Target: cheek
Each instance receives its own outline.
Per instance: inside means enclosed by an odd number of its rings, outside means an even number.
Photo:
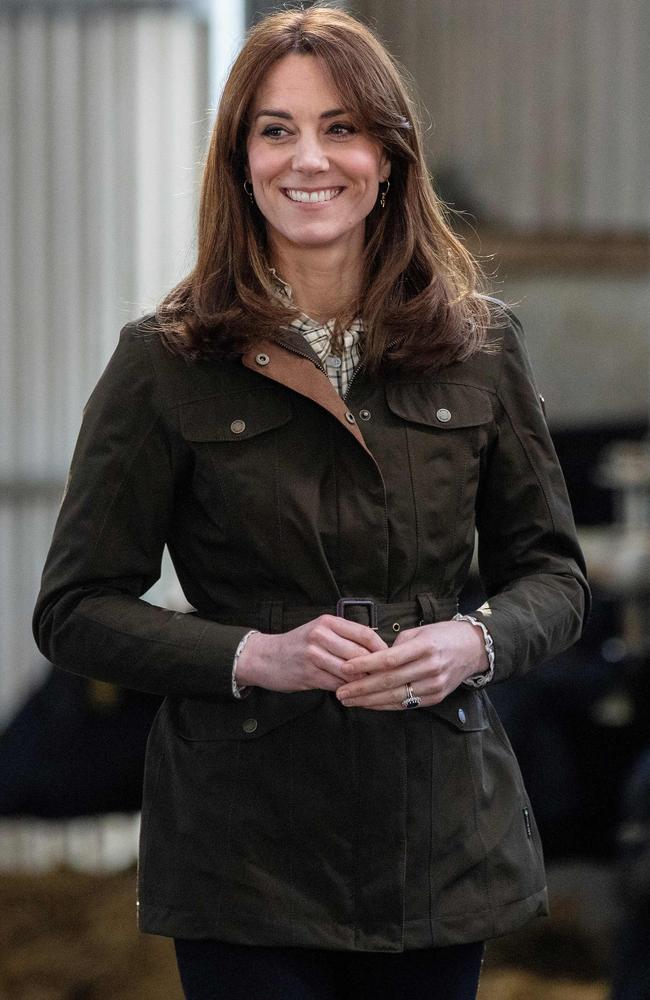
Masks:
[[[274,151],[270,150],[266,147],[261,147],[253,141],[247,146],[247,154],[248,170],[250,175],[253,180],[263,181],[273,176],[277,169],[278,156],[274,155]]]
[[[348,164],[348,167],[351,175],[357,176],[360,180],[364,180],[369,186],[373,186],[379,182],[380,160],[375,150],[361,150],[355,151]]]

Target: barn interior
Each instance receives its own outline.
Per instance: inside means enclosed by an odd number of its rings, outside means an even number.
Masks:
[[[551,918],[488,946],[480,1000],[624,1000],[650,998],[650,461],[648,430],[650,395],[650,134],[648,130],[650,7],[635,0],[353,0],[341,5],[373,25],[412,77],[421,105],[431,174],[457,231],[482,263],[490,293],[509,303],[521,320],[552,435],[566,477],[594,594],[594,608],[581,643],[528,676],[500,685],[491,693],[519,758],[544,843],[552,905]],[[0,434],[0,1000],[175,1000],[182,997],[169,940],[139,936],[135,924],[135,872],[144,747],[158,699],[56,671],[39,656],[31,636],[31,614],[84,403],[112,351],[121,325],[150,310],[191,265],[200,167],[223,77],[247,26],[277,5],[257,0],[1,0],[0,5],[0,298],[3,303]],[[167,559],[149,601],[184,609],[183,596]],[[465,596],[468,609],[477,596],[478,580]]]

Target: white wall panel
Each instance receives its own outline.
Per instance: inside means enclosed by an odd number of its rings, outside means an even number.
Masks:
[[[0,9],[0,289],[3,317],[0,378],[0,726],[44,670],[30,633],[30,618],[42,566],[85,400],[114,347],[122,324],[150,309],[191,265],[198,172],[206,132],[207,94],[207,31],[205,23],[189,10],[131,8],[123,4],[119,8],[19,7]]]
[[[17,176],[14,167],[14,144],[7,139],[15,132],[13,92],[14,64],[14,48],[11,31],[0,31],[0,124],[6,132],[5,140],[0,142],[0,302],[4,317],[12,317],[12,322],[2,339],[2,362],[0,366],[0,479],[4,470],[10,467],[14,448],[13,435],[13,391],[14,373],[16,369],[17,339],[13,323],[15,311],[16,289],[14,277],[15,258],[12,249],[15,220],[15,209]],[[0,600],[0,617],[2,614],[2,600]]]

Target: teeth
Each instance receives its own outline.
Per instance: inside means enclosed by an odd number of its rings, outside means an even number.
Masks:
[[[340,188],[333,188],[310,192],[297,189],[286,189],[287,196],[292,200],[297,202],[310,203],[326,202],[336,197],[342,189]]]

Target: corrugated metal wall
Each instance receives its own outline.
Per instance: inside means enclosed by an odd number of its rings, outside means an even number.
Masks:
[[[43,669],[31,637],[30,618],[43,562],[85,400],[113,348],[122,323],[149,309],[191,264],[197,171],[208,125],[206,24],[189,10],[128,8],[118,8],[0,11],[0,184],[2,212],[0,223],[0,300],[2,304],[2,345],[0,381],[0,724],[7,719]]]
[[[555,228],[575,231],[614,230],[646,231],[650,225],[650,131],[647,124],[647,108],[650,97],[650,5],[640,0],[420,0],[389,4],[382,0],[355,0],[349,6],[369,20],[416,79],[417,89],[432,119],[428,145],[435,169],[454,170],[467,195],[485,217],[523,229]]]

